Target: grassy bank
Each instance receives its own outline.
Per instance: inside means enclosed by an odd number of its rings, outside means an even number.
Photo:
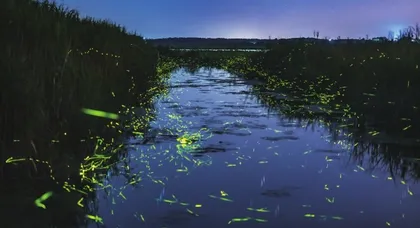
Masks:
[[[158,62],[158,53],[155,48],[147,44],[141,36],[127,32],[125,28],[108,21],[80,18],[78,12],[52,3],[27,0],[6,0],[0,8],[1,35],[0,40],[3,44],[0,50],[0,111],[0,168],[2,203],[1,212],[6,219],[2,224],[6,226],[13,224],[28,227],[28,222],[37,227],[55,227],[59,224],[66,224],[72,227],[77,227],[89,220],[85,215],[95,213],[95,208],[86,206],[96,197],[92,187],[111,168],[124,153],[124,147],[114,145],[122,136],[125,118],[137,118],[136,126],[131,126],[133,131],[141,131],[147,119],[143,117],[141,121],[133,107],[150,105],[152,97],[158,93],[162,82],[157,75],[157,70],[161,75],[171,71],[170,67]],[[95,117],[81,112],[82,108],[95,109],[118,114],[123,118],[116,120]],[[49,201],[49,206],[53,210],[39,210],[34,203],[35,199],[50,191],[55,193]],[[98,160],[87,160],[88,156],[103,154],[111,150],[112,156],[101,157],[101,168],[96,167]],[[25,220],[16,221],[17,208],[22,208],[21,213]],[[72,191],[64,196],[60,193]]]
[[[41,135],[49,136],[49,140],[65,132],[77,134],[86,133],[88,129],[76,129],[79,122],[85,125],[87,120],[79,111],[82,107],[112,111],[116,112],[121,107],[121,101],[128,103],[138,102],[137,95],[145,92],[148,87],[148,82],[155,76],[157,61],[157,53],[154,48],[146,44],[142,37],[128,33],[124,28],[107,21],[95,20],[88,18],[81,19],[76,11],[67,9],[47,2],[39,2],[27,0],[7,0],[1,9],[2,21],[2,33],[1,40],[5,45],[2,54],[2,74],[1,79],[0,122],[2,126],[0,134],[1,143],[8,143],[14,140],[30,140]]]
[[[258,53],[250,59],[242,60],[241,64],[232,65],[233,71],[237,71],[250,77],[257,78],[267,82],[268,90],[288,90],[288,92],[307,100],[317,101],[319,105],[327,105],[344,111],[343,107],[350,107],[345,110],[349,116],[356,115],[359,125],[366,128],[377,127],[376,131],[396,136],[420,138],[420,123],[418,109],[420,102],[417,98],[420,96],[420,68],[420,44],[402,39],[401,41],[393,42],[341,43],[317,42],[309,43],[305,42],[292,44],[279,44],[267,53]],[[247,65],[245,70],[240,65]]]

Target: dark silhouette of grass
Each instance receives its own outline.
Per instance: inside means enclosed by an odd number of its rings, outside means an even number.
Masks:
[[[419,73],[420,45],[414,42],[407,42],[403,38],[398,42],[390,42],[380,43],[372,42],[361,44],[339,44],[321,43],[279,44],[267,53],[258,53],[247,61],[249,71],[244,72],[248,77],[254,77],[270,83],[271,90],[281,89],[298,94],[306,93],[313,98],[322,96],[326,103],[342,105],[350,105],[351,110],[359,114],[359,123],[369,119],[374,119],[377,123],[382,122],[380,131],[407,137],[415,137],[420,135],[420,119],[416,118],[418,114],[420,87]]]
[[[111,170],[120,156],[124,156],[124,148],[113,149],[110,145],[103,151],[96,151],[97,140],[102,140],[105,144],[118,143],[125,136],[124,123],[133,118],[131,106],[144,107],[150,106],[152,97],[161,92],[162,77],[168,77],[174,66],[170,64],[159,62],[158,51],[137,34],[127,32],[125,28],[105,20],[95,20],[91,18],[80,18],[78,12],[47,1],[17,0],[5,0],[0,8],[1,35],[0,40],[4,44],[0,49],[0,111],[0,181],[2,200],[2,225],[8,227],[63,227],[76,227],[85,226],[87,221],[86,214],[96,214],[97,208],[91,207],[86,203],[95,199],[95,192],[90,190],[95,183],[81,178],[81,164],[86,163],[85,158],[95,153],[106,155],[110,158],[103,162],[103,167]],[[82,107],[120,114],[121,120],[112,122],[108,119],[89,116],[81,112]],[[48,210],[43,210],[35,207],[34,200],[50,190],[54,193],[48,203]],[[147,118],[131,126],[130,132],[138,132],[147,127]],[[97,178],[102,178],[107,171],[98,167],[96,171]]]
[[[145,43],[144,39],[134,34],[127,33],[124,28],[106,21],[87,18],[80,19],[76,11],[66,9],[53,3],[24,0],[7,0],[1,10],[3,21],[1,41],[6,44],[2,52],[2,56],[1,99],[0,105],[1,109],[0,120],[3,126],[0,138],[3,143],[9,142],[14,139],[32,139],[41,130],[45,133],[62,132],[66,129],[65,118],[68,122],[81,122],[67,118],[76,112],[82,107],[99,108],[106,106],[108,111],[115,111],[118,107],[109,100],[113,99],[112,92],[118,96],[127,96],[123,99],[134,93],[140,94],[148,88],[147,82],[155,74],[157,62],[157,51]],[[136,88],[131,93],[127,92],[132,86],[135,82]]]

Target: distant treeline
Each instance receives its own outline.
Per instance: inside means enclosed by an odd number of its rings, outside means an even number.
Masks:
[[[237,49],[235,48],[242,49],[261,49],[266,48],[270,43],[274,43],[275,40],[261,39],[237,39],[215,38],[185,38],[170,38],[154,39],[150,39],[147,41],[156,46],[163,46],[177,49],[190,48],[206,48],[213,49],[211,48],[220,49],[226,49],[230,48]]]
[[[384,37],[378,37],[371,39],[333,39],[335,40],[312,38],[301,38],[279,39],[239,39],[217,38],[205,38],[183,37],[178,37],[174,38],[168,38],[152,39],[146,40],[155,46],[162,46],[171,48],[176,49],[218,49],[269,49],[277,44],[282,43],[308,42],[327,43],[329,42],[334,43],[354,43],[377,42],[386,42],[390,40]]]

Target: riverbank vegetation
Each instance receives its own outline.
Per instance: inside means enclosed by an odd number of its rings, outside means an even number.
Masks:
[[[269,83],[270,89],[275,90],[279,87],[286,85],[297,94],[305,95],[306,99],[320,99],[320,105],[349,106],[354,113],[358,113],[358,125],[371,130],[372,125],[378,125],[376,131],[386,134],[403,137],[417,137],[420,132],[420,120],[416,118],[418,114],[420,90],[419,68],[420,60],[420,44],[411,40],[418,40],[419,34],[412,33],[416,29],[404,30],[398,42],[367,42],[363,44],[343,43],[299,43],[295,45],[279,44],[267,53],[254,55],[249,61],[250,69],[247,75],[261,79]],[[292,84],[298,85],[300,89],[294,88]],[[376,124],[370,122],[367,120],[374,120]]]
[[[2,124],[1,141],[5,143],[11,140],[31,139],[41,131],[56,136],[57,132],[69,132],[73,126],[68,123],[84,121],[69,118],[82,118],[83,115],[77,115],[82,107],[100,109],[106,106],[105,110],[114,111],[121,105],[115,103],[115,99],[127,100],[132,93],[142,94],[147,88],[147,82],[154,76],[157,62],[157,51],[146,43],[142,37],[128,33],[123,27],[106,21],[89,18],[80,18],[76,11],[66,9],[53,3],[24,0],[7,0],[1,10],[1,15],[5,18],[3,28],[2,42],[8,44],[3,52],[3,70],[1,86],[1,110],[0,119]],[[128,93],[129,89],[134,86],[132,92]]]
[[[50,227],[65,223],[76,227],[88,219],[85,215],[95,209],[84,207],[81,198],[95,197],[89,186],[95,184],[84,172],[94,172],[95,168],[88,167],[83,170],[83,163],[89,162],[85,159],[100,152],[95,149],[98,145],[118,141],[123,132],[121,120],[135,116],[135,111],[132,107],[146,106],[159,91],[161,80],[158,79],[157,69],[163,74],[168,72],[168,66],[159,66],[157,49],[146,43],[141,36],[127,31],[124,27],[105,20],[97,20],[89,17],[81,18],[78,12],[47,1],[17,0],[6,0],[0,8],[1,22],[1,34],[0,41],[4,44],[1,49],[0,104],[0,156],[2,161],[0,169],[3,208],[2,213],[6,219],[3,225],[20,223],[21,227],[27,227],[26,221],[30,221],[34,227]],[[44,213],[40,211],[25,210],[22,215],[26,220],[16,221],[16,210],[8,211],[7,207],[18,204],[22,209],[35,207],[33,200],[49,191],[55,192],[50,207],[60,209],[53,213]],[[82,108],[98,110],[119,115],[119,120],[94,117],[82,112]],[[102,165],[110,170],[120,154],[114,153],[109,155]],[[67,190],[75,190],[64,198],[59,195]],[[98,173],[97,180],[107,170],[103,169]],[[123,151],[110,146],[109,151]],[[142,126],[139,122],[136,131],[141,131]],[[91,181],[86,186],[86,179]]]

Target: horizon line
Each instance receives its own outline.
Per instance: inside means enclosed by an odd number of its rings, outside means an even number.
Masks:
[[[272,38],[249,38],[243,37],[245,38],[236,37],[238,38],[217,37],[203,37],[190,36],[186,37],[166,37],[152,38],[148,38],[144,37],[145,40],[149,40],[166,39],[232,39],[251,40],[269,40],[292,39],[316,39],[323,40],[327,38],[306,37],[284,37],[278,38],[280,37]],[[342,37],[339,39],[366,39],[366,37],[357,37],[359,38],[351,37]],[[375,37],[371,37],[368,39],[378,38],[387,37],[385,36],[373,36]],[[330,37],[326,39],[336,39],[339,37],[331,38]]]

